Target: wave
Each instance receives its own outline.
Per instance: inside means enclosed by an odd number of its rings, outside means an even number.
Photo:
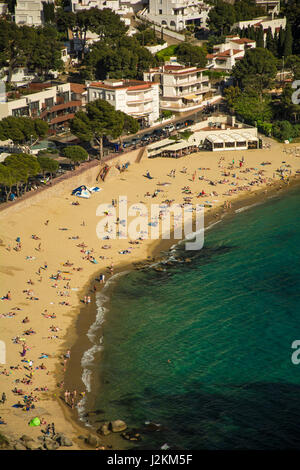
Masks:
[[[251,205],[245,206],[235,210],[235,213],[240,213],[257,206],[263,204],[263,202],[259,202],[255,203]]]
[[[95,357],[103,348],[102,344],[103,340],[103,337],[98,338],[96,333],[104,322],[105,314],[108,309],[103,305],[109,301],[109,296],[105,294],[109,287],[118,280],[119,277],[128,273],[130,271],[124,271],[114,275],[106,281],[101,292],[98,293],[96,299],[96,318],[94,322],[90,327],[87,333],[87,336],[93,345],[86,351],[84,353],[81,360],[81,365],[83,370],[81,379],[85,387],[86,393],[91,393],[92,367],[95,361]],[[90,426],[84,417],[87,400],[86,396],[80,400],[77,406],[78,414],[80,420],[85,422],[85,426]]]

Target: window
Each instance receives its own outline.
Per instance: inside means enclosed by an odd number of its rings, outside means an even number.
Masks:
[[[159,9],[159,15],[162,15],[162,11],[163,10]]]
[[[47,108],[49,108],[53,106],[54,104],[54,98],[49,98],[45,99],[45,104]]]
[[[29,112],[28,107],[24,107],[20,108],[12,110],[12,115],[16,117],[24,116],[28,116],[29,114]]]

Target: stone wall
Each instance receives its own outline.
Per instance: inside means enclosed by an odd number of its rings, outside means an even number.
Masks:
[[[53,180],[52,184],[40,188],[34,191],[28,192],[19,199],[5,203],[0,205],[0,220],[2,220],[10,216],[10,215],[27,207],[34,203],[38,203],[54,196],[56,197],[70,192],[75,188],[81,185],[85,185],[89,187],[99,185],[97,186],[102,186],[106,184],[102,180],[96,181],[96,179],[103,164],[96,160],[81,165],[77,170],[71,171]],[[110,166],[119,164],[121,165],[128,162],[132,164],[139,162],[144,155],[145,147],[134,150],[117,155],[113,155],[104,162]]]

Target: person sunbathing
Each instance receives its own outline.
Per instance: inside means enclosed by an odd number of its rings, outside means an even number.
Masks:
[[[28,323],[30,321],[28,317],[26,316],[22,321],[22,323]]]
[[[74,263],[70,263],[68,259],[67,262],[64,263],[63,266],[68,266],[69,267],[73,266]]]

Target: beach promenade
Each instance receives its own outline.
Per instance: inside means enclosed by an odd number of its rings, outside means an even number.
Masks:
[[[104,282],[127,266],[134,268],[133,263],[147,259],[159,245],[159,240],[143,239],[134,244],[128,239],[99,239],[95,228],[101,218],[95,214],[99,204],[108,203],[125,196],[129,205],[143,202],[150,211],[150,205],[171,201],[178,203],[205,204],[205,218],[219,218],[224,212],[232,210],[236,201],[257,196],[265,191],[270,192],[277,184],[277,189],[284,188],[289,178],[295,177],[300,170],[300,158],[292,151],[297,145],[284,145],[272,141],[271,148],[260,150],[194,153],[181,159],[142,159],[140,163],[131,164],[127,170],[103,183],[95,180],[93,184],[101,187],[101,191],[93,194],[89,200],[72,196],[69,188],[51,192],[51,197],[42,199],[32,197],[26,205],[15,206],[13,210],[0,211],[1,267],[0,341],[4,342],[6,355],[4,364],[0,364],[0,398],[5,393],[4,402],[0,403],[0,432],[10,438],[24,434],[30,435],[35,439],[54,422],[56,432],[65,433],[73,442],[71,449],[89,448],[77,437],[90,431],[81,429],[76,419],[76,406],[86,393],[81,377],[82,373],[80,361],[77,365],[73,390],[64,382],[81,334],[86,338],[86,331],[78,332],[78,318],[81,307],[92,302],[96,293],[105,284],[96,279],[100,274],[104,275]],[[105,448],[108,444],[117,449],[121,441],[100,437]],[[28,422],[35,417],[39,417],[43,425],[30,428]],[[144,178],[148,170],[152,179]],[[82,173],[82,185],[86,183]],[[123,417],[111,417],[112,421]],[[170,240],[170,247],[175,241]]]

